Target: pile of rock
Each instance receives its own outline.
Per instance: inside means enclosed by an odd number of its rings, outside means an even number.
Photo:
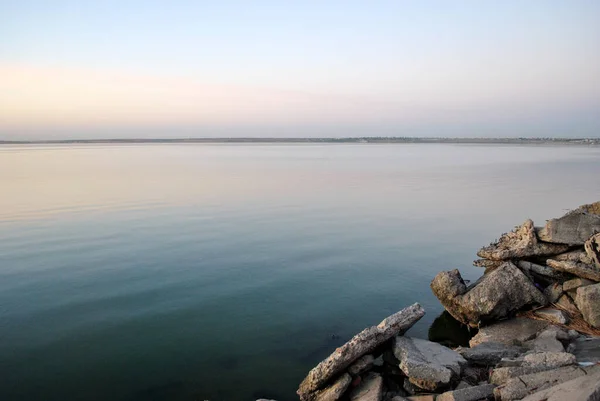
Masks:
[[[432,281],[431,288],[447,311],[457,320],[479,331],[469,340],[469,347],[449,348],[434,342],[403,336],[405,332],[425,314],[420,304],[415,304],[389,317],[376,326],[365,329],[311,370],[297,391],[302,401],[333,401],[340,400],[363,401],[473,401],[486,399],[540,401],[578,400],[600,401],[600,338],[589,334],[600,333],[600,237],[600,201],[577,209],[560,218],[551,220],[543,228],[536,228],[530,220],[477,253],[482,259],[474,263],[486,268],[485,275],[467,287],[458,270],[441,272]]]

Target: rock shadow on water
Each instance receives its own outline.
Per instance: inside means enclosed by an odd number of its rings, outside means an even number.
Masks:
[[[469,341],[473,336],[477,334],[478,330],[470,327],[461,323],[455,319],[446,311],[443,311],[432,323],[428,331],[428,339],[433,342],[439,343],[445,346],[452,348],[459,346],[469,346]]]

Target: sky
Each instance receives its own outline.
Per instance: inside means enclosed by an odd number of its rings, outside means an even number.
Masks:
[[[0,0],[0,140],[92,138],[415,136],[502,137],[600,137],[600,0],[410,1],[324,1],[225,1],[132,1]]]

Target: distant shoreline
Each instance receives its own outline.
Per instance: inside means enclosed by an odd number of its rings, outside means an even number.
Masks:
[[[75,139],[53,140],[40,140],[22,141],[0,140],[0,145],[20,144],[24,145],[31,144],[127,144],[150,143],[361,143],[435,143],[464,144],[553,144],[576,145],[600,145],[600,138],[474,138],[447,138],[391,137],[323,138],[245,138],[185,138],[163,139],[141,139],[137,138],[119,139]]]

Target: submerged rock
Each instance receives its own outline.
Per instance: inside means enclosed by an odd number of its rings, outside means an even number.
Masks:
[[[593,204],[580,206],[578,209],[574,210],[559,218],[549,220],[543,228],[537,230],[537,235],[540,240],[551,243],[574,245],[583,245],[589,237],[600,231],[600,201]]]
[[[544,306],[547,302],[546,298],[518,268],[510,262],[506,262],[500,267],[478,280],[477,284],[468,291],[466,286],[458,270],[442,272],[435,277],[431,284],[432,290],[445,308],[454,318],[473,327],[479,327],[481,323],[498,320],[506,317],[513,312],[527,305],[535,304]]]
[[[302,401],[310,401],[314,400],[314,392],[326,386],[329,381],[347,368],[355,361],[362,356],[371,352],[376,348],[398,334],[402,334],[416,323],[426,313],[419,304],[414,304],[383,320],[379,325],[367,328],[355,336],[345,344],[338,348],[328,357],[311,370],[307,376],[300,385],[297,393]]]
[[[600,283],[592,285],[584,286],[578,288],[576,293],[575,302],[585,321],[592,326],[596,328],[600,328]]]
[[[410,382],[423,389],[429,390],[433,391],[447,386],[454,380],[460,376],[462,365],[466,365],[466,361],[461,355],[454,351],[439,344],[424,340],[407,337],[396,337],[393,346],[394,354],[400,361],[399,367],[408,377]]]
[[[512,231],[501,236],[498,241],[480,249],[477,254],[481,258],[493,260],[505,260],[516,259],[535,256],[546,256],[559,254],[568,250],[568,245],[554,244],[539,242],[535,230],[533,220],[527,219],[521,226],[517,227]]]

